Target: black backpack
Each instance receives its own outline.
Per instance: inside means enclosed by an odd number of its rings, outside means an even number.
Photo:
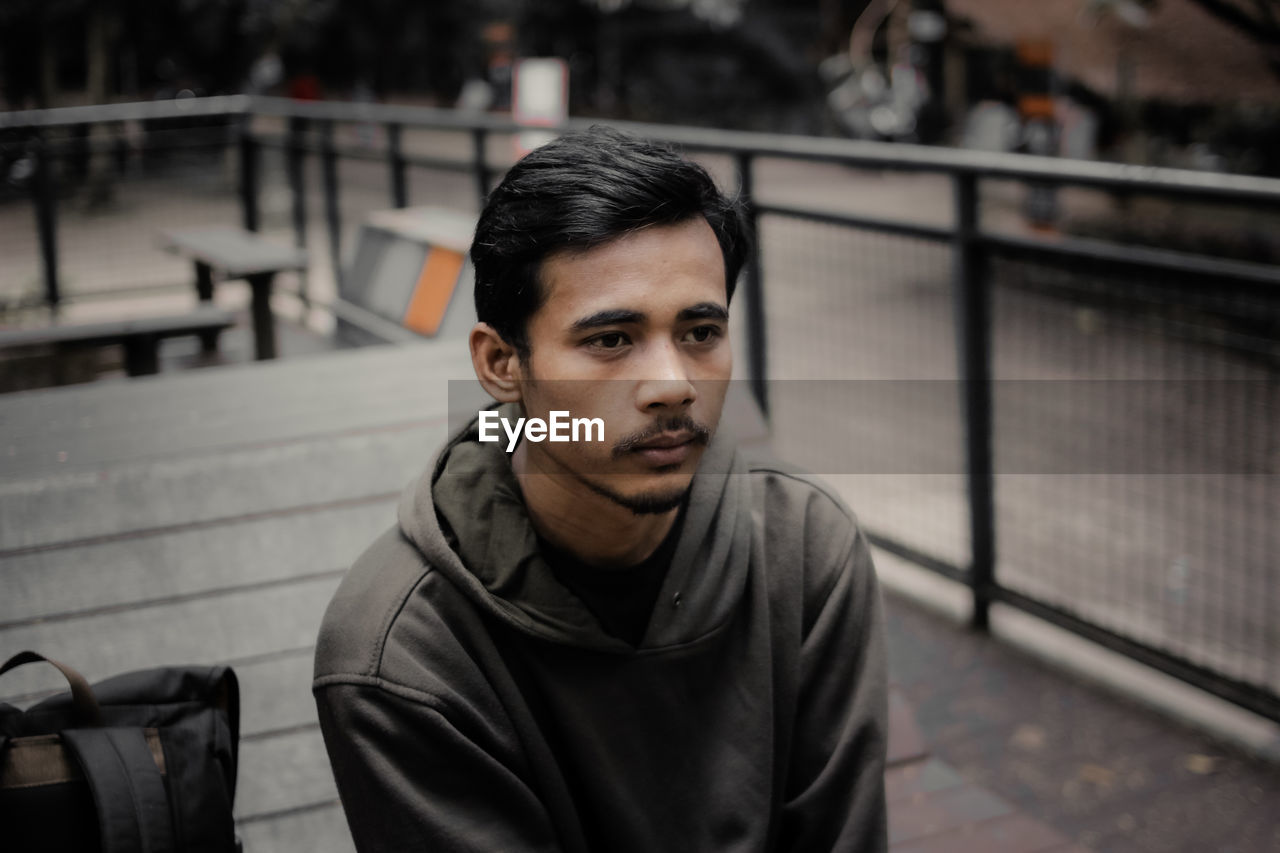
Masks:
[[[0,846],[8,853],[27,851],[101,851],[105,853],[181,851],[228,853],[239,849],[232,813],[236,778],[240,691],[233,670],[224,666],[158,668],[119,675],[91,686],[69,667],[30,651],[19,653],[0,666],[0,675],[21,664],[44,660],[60,669],[72,687],[70,694],[58,694],[25,710],[0,703]]]

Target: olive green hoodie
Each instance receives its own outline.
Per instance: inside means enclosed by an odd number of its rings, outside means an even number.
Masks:
[[[474,422],[448,443],[433,466],[403,494],[398,525],[379,538],[349,571],[326,614],[317,647],[314,689],[323,733],[351,830],[360,851],[449,850],[500,851],[878,851],[886,848],[883,779],[886,734],[885,665],[879,597],[867,545],[847,507],[814,480],[776,465],[747,465],[727,437],[714,438],[695,477],[682,530],[646,633],[638,648],[611,636],[543,562],[506,453],[496,444],[478,442]]]

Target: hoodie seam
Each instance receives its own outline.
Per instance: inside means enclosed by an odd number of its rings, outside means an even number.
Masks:
[[[805,484],[821,494],[831,502],[854,526],[858,527],[857,515],[843,501],[824,484],[811,475],[767,464],[750,465],[749,471],[753,473],[772,473],[798,483]]]
[[[419,557],[420,566],[423,570],[407,587],[405,591],[388,611],[381,623],[376,642],[369,659],[369,668],[374,677],[381,678],[382,664],[388,639],[397,619],[404,609],[409,599],[434,568]],[[399,530],[401,540],[412,547],[413,543],[408,541]]]
[[[856,549],[859,537],[857,529],[846,547],[842,548],[840,557],[828,583],[818,599],[821,603],[818,609],[819,613],[826,609],[834,590],[843,576],[850,571],[850,561]],[[809,630],[806,630],[803,640],[807,642]],[[808,628],[812,628],[813,622],[809,622]],[[817,619],[817,615],[815,615],[814,623]]]
[[[376,688],[436,711],[446,717],[449,704],[444,698],[435,694],[419,690],[379,676],[363,675],[356,673],[342,673],[317,677],[313,683],[313,692],[332,686],[355,686]]]
[[[810,475],[767,463],[751,464],[748,469],[752,472],[773,474],[808,486],[828,500],[850,523],[852,530],[849,540],[840,550],[840,556],[835,565],[830,577],[817,599],[820,611],[825,607],[841,578],[846,572],[851,558],[856,549],[861,533],[861,528],[855,513],[836,495],[825,485]],[[807,617],[804,621],[809,624]]]

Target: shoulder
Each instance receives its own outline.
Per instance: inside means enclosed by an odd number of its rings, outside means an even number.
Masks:
[[[747,467],[758,519],[767,525],[775,526],[784,525],[804,534],[803,544],[841,551],[851,545],[859,533],[859,524],[855,514],[831,486],[819,478],[793,465],[770,458],[748,458]]]
[[[373,678],[380,675],[382,657],[388,637],[399,614],[414,591],[432,571],[418,550],[405,540],[397,527],[391,527],[377,538],[354,563],[341,582],[323,617],[316,647],[315,678],[350,675]]]
[[[499,661],[484,617],[467,596],[396,527],[380,535],[353,564],[327,608],[317,640],[313,689],[352,684],[432,706],[492,706],[487,673]]]
[[[765,552],[765,566],[777,589],[785,594],[790,590],[802,590],[804,621],[809,626],[835,589],[867,589],[875,587],[874,573],[867,542],[854,512],[828,483],[798,467],[769,458],[747,459],[747,467],[753,502],[753,519]]]

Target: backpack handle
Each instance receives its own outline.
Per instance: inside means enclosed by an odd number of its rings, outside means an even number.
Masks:
[[[27,650],[14,655],[0,667],[0,675],[24,664],[43,661],[57,668],[67,680],[70,686],[73,704],[83,723],[89,726],[101,726],[103,722],[100,707],[87,680],[73,668],[35,652]]]

